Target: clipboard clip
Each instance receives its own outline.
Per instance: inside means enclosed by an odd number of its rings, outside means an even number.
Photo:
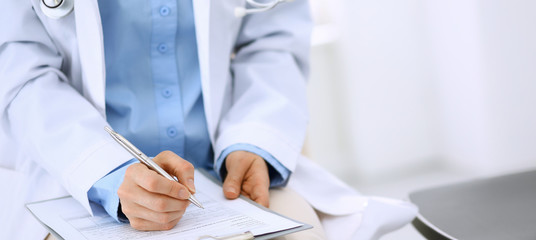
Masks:
[[[205,235],[198,238],[198,240],[253,240],[255,237],[250,231],[242,233],[226,236],[220,237],[216,237],[208,235]]]

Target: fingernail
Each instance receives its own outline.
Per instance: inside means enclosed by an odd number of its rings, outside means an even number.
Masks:
[[[189,198],[189,194],[187,190],[185,189],[180,189],[179,192],[179,196],[181,199],[185,199]]]
[[[224,190],[233,194],[236,194],[237,192],[235,188],[231,187],[226,187],[226,190]]]
[[[187,185],[190,191],[195,192],[195,187],[194,180],[192,179],[188,179],[187,181]]]

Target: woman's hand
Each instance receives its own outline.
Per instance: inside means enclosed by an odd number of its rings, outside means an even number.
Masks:
[[[191,193],[195,193],[194,178],[194,168],[192,164],[170,151],[164,151],[157,155],[153,160],[166,171],[179,179],[179,183],[167,179],[140,163],[134,164],[128,167],[125,174],[123,182],[119,188],[118,193],[120,200],[121,208],[123,212],[129,220],[132,227],[138,230],[168,230],[174,227],[179,221],[183,215],[189,203],[188,199]]]
[[[224,181],[223,186],[224,195],[229,199],[235,199],[241,194],[266,207],[269,207],[269,191],[270,181],[268,171],[268,167],[264,159],[256,154],[244,151],[236,151],[229,154],[226,158],[225,163],[227,171],[227,175]]]

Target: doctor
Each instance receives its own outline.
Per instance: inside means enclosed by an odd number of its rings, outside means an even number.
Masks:
[[[329,239],[374,238],[383,231],[395,229],[410,220],[415,209],[388,203],[380,206],[407,213],[404,218],[363,228],[360,224],[373,202],[357,193],[300,155],[307,122],[305,87],[308,64],[308,48],[311,26],[307,1],[301,0],[282,4],[267,12],[252,14],[242,18],[235,17],[236,6],[246,7],[245,0],[214,1],[204,0],[121,1],[75,0],[73,9],[57,20],[44,14],[40,0],[6,1],[0,11],[1,28],[0,35],[0,154],[0,191],[11,194],[13,198],[2,198],[0,205],[2,209],[1,233],[12,239],[43,239],[47,233],[24,208],[24,203],[70,194],[91,213],[90,200],[100,203],[115,219],[129,221],[133,227],[146,230],[168,229],[178,222],[187,204],[181,196],[181,190],[196,191],[191,181],[192,165],[210,170],[224,182],[224,195],[233,199],[241,193],[266,206],[288,199],[305,201],[292,206],[304,206],[308,221],[318,222],[317,212],[324,227],[318,226],[308,236],[322,238],[322,227]],[[170,185],[139,164],[102,130],[105,125],[110,125],[170,170],[176,169],[182,184]],[[287,188],[268,191],[269,186],[284,186],[287,182]],[[170,187],[168,194],[157,186]],[[283,209],[275,209],[285,214],[295,216]]]

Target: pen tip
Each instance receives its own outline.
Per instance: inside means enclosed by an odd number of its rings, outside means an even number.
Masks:
[[[196,199],[194,195],[191,195],[189,199],[190,201],[191,202],[196,206],[202,209],[205,209],[200,202]]]

